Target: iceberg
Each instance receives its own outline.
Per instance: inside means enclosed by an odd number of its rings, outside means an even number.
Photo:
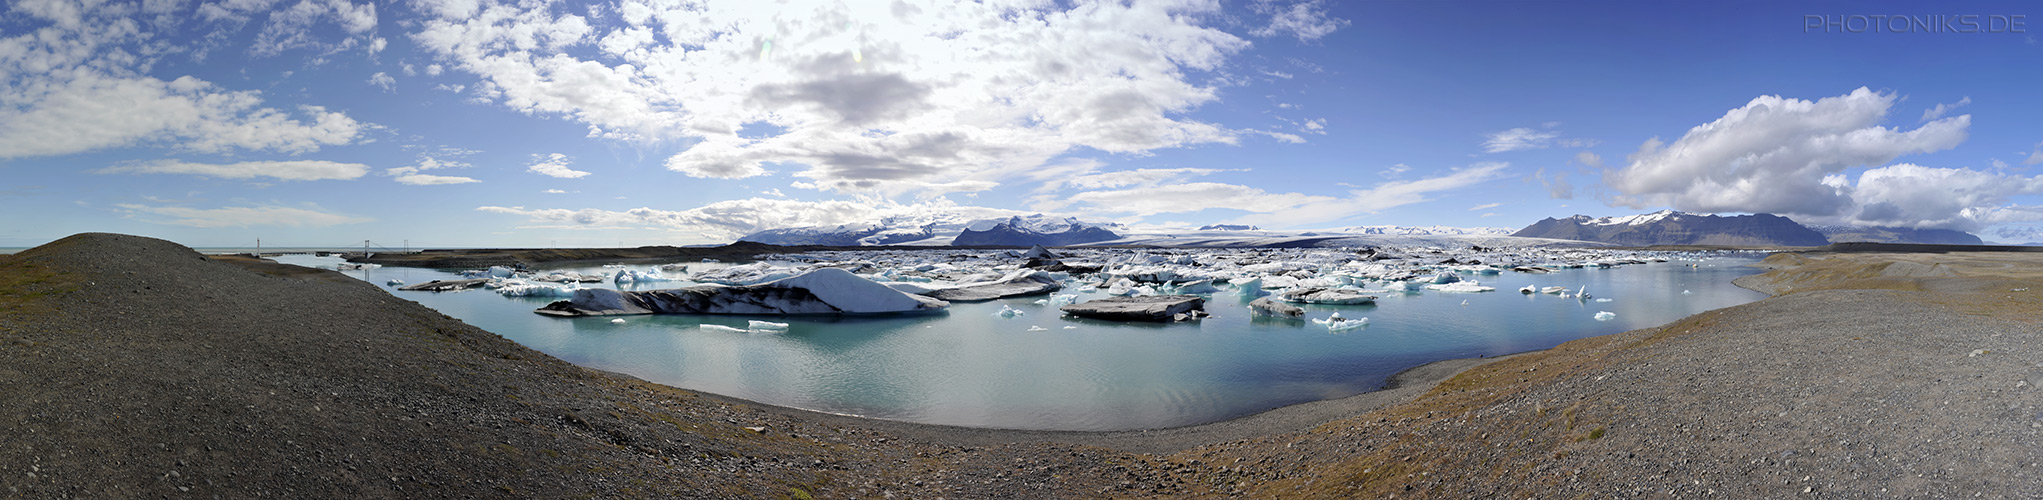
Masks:
[[[1289,302],[1342,305],[1369,304],[1376,300],[1376,296],[1364,294],[1361,290],[1332,288],[1303,288],[1286,291],[1278,295],[1279,299]]]
[[[500,278],[509,278],[514,274],[514,270],[505,266],[492,266],[488,268],[488,276]]]
[[[1249,306],[1254,313],[1282,317],[1295,318],[1304,316],[1305,312],[1302,308],[1270,300],[1270,298],[1264,297],[1250,302]]]
[[[757,332],[784,332],[788,330],[790,324],[786,323],[771,322],[758,320],[749,320],[747,330]]]
[[[1026,312],[1021,310],[1015,309],[1009,306],[1003,305],[1003,309],[994,313],[993,316],[1001,318],[1013,318],[1022,316],[1026,314]]]
[[[1519,293],[1531,295],[1530,294],[1538,293],[1538,289],[1536,285],[1528,285],[1524,287],[1519,289]]]
[[[1472,281],[1464,281],[1445,284],[1437,284],[1425,285],[1426,289],[1443,292],[1458,293],[1473,293],[1494,291],[1494,287],[1483,286],[1476,282]]]
[[[1150,295],[1142,296],[1105,298],[1061,307],[1060,310],[1070,315],[1096,319],[1120,321],[1173,321],[1182,317],[1189,318],[1193,312],[1203,312],[1204,299],[1195,296],[1185,295]]]
[[[1614,313],[1606,311],[1600,311],[1594,315],[1594,319],[1598,321],[1608,321],[1615,318],[1617,316]]]
[[[1352,319],[1342,317],[1337,311],[1328,318],[1324,319],[1311,319],[1313,323],[1326,326],[1330,332],[1342,331],[1355,329],[1363,327],[1367,325],[1369,321],[1367,317]]]
[[[983,301],[1009,297],[1039,295],[1046,294],[1062,289],[1061,281],[1045,272],[1024,269],[1011,272],[993,281],[962,285],[957,287],[934,290],[922,294],[939,300],[968,302],[975,301]]]
[[[799,275],[757,285],[737,286],[703,285],[677,289],[627,292],[607,289],[577,289],[570,300],[558,301],[534,311],[542,314],[560,316],[616,315],[669,313],[674,314],[874,314],[937,311],[949,306],[945,301],[901,292],[838,268],[821,268]]]

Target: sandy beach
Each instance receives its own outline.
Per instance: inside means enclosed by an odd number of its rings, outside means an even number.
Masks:
[[[1774,270],[1740,283],[1778,296],[1649,328],[1501,358],[1445,361],[1407,370],[1387,390],[1288,407],[1239,419],[1177,429],[1103,433],[996,431],[878,421],[773,407],[666,387],[567,364],[339,274],[260,262],[212,260],[166,241],[87,233],[0,260],[0,387],[0,421],[15,427],[0,459],[10,497],[268,496],[313,497],[1055,498],[1232,496],[1278,498],[1577,496],[1704,497],[2028,497],[2043,492],[2043,413],[2035,387],[2043,381],[2037,322],[2043,315],[2043,276],[2032,253],[1872,253],[1781,255],[1766,261]]]

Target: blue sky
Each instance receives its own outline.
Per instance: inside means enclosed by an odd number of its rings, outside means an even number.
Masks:
[[[576,246],[719,243],[759,229],[903,218],[969,218],[1040,212],[1159,228],[1240,222],[1281,230],[1381,224],[1521,227],[1546,216],[1630,214],[1667,208],[1714,213],[1777,212],[1805,222],[1959,229],[2006,242],[2043,240],[2043,126],[2037,126],[2043,59],[2030,3],[1919,6],[1854,2],[1154,2],[1118,3],[714,2],[693,7],[634,2],[163,0],[97,3],[35,0],[10,2],[0,49],[0,211],[0,246],[30,246],[82,230],[148,234],[195,246],[284,245]],[[1883,20],[1914,15],[1935,27]]]

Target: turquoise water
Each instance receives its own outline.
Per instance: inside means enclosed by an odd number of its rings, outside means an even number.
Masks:
[[[626,316],[623,324],[611,324],[613,317],[565,319],[531,313],[555,298],[508,298],[486,290],[446,293],[396,291],[383,283],[393,278],[413,283],[455,276],[427,269],[387,268],[347,272],[409,299],[567,361],[684,388],[810,410],[925,423],[1018,429],[1113,430],[1173,427],[1223,420],[1290,404],[1348,396],[1380,388],[1391,374],[1428,362],[1544,349],[1574,339],[1660,325],[1695,313],[1759,300],[1762,295],[1730,285],[1733,278],[1753,273],[1749,258],[1725,257],[1696,263],[1673,262],[1563,271],[1545,275],[1510,273],[1472,277],[1499,291],[1470,294],[1431,292],[1382,296],[1375,305],[1343,306],[1305,305],[1309,317],[1369,317],[1367,328],[1335,332],[1308,322],[1252,317],[1242,299],[1227,292],[1210,296],[1204,321],[1172,324],[1123,324],[1061,317],[1056,310],[1031,298],[955,304],[946,314],[899,317]],[[1597,302],[1515,291],[1527,285],[1586,287],[1590,294],[1614,300]],[[752,319],[791,323],[785,334],[744,333],[699,329],[704,323],[742,328]],[[329,265],[335,260],[288,256],[279,261]],[[996,318],[1003,305],[1027,312],[1018,318]],[[1617,314],[1607,322],[1593,319],[1601,310]],[[641,288],[673,288],[683,283],[665,283]],[[592,274],[606,270],[593,267],[571,269]],[[1081,302],[1105,295],[1081,294]]]

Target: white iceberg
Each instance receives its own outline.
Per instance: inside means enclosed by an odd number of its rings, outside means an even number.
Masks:
[[[1494,287],[1483,286],[1474,281],[1463,281],[1454,283],[1425,285],[1426,289],[1443,292],[1458,293],[1473,293],[1494,291]]]
[[[1365,327],[1368,323],[1368,318],[1366,317],[1351,319],[1342,317],[1337,311],[1328,318],[1322,319],[1311,319],[1313,323],[1326,326],[1330,332],[1350,330]]]
[[[1021,310],[1015,309],[1009,306],[1003,305],[1003,309],[994,313],[993,316],[1003,318],[1013,318],[1022,316],[1026,314],[1026,312]]]
[[[788,330],[790,324],[755,320],[752,320],[748,322],[747,331],[764,332],[769,331],[778,332],[784,332]]]
[[[1613,313],[1608,311],[1600,311],[1594,315],[1594,319],[1598,321],[1608,321],[1615,318],[1617,316]]]
[[[902,293],[839,268],[820,268],[800,275],[762,284],[743,286],[702,285],[677,289],[627,292],[607,289],[581,289],[574,292],[572,299],[553,303],[536,311],[542,314],[564,316],[670,313],[693,314],[866,314],[932,311],[947,308],[948,302],[912,294]]]

